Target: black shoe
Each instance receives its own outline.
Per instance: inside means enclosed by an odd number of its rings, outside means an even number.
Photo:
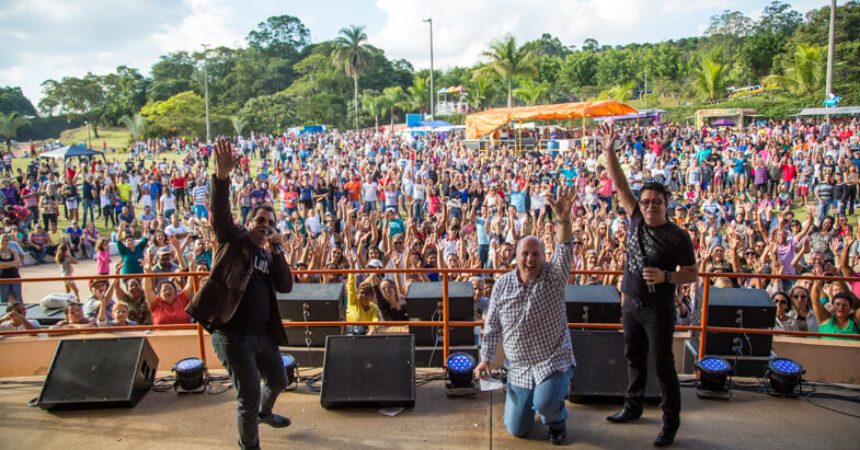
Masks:
[[[664,426],[661,431],[653,442],[654,447],[663,447],[668,446],[673,444],[678,428],[676,427],[670,427]]]
[[[557,427],[549,427],[548,438],[552,445],[562,445],[566,437],[566,428],[565,423]]]
[[[281,428],[288,427],[291,423],[290,419],[286,417],[276,414],[271,413],[266,415],[260,415],[259,418],[260,423],[263,423],[275,428]]]
[[[614,423],[622,423],[636,420],[640,418],[642,414],[642,409],[635,409],[629,406],[624,406],[620,411],[615,414],[606,417],[607,420]]]

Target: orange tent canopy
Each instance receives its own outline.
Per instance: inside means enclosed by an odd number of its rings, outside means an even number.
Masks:
[[[613,100],[596,101],[507,108],[495,108],[466,116],[466,139],[476,139],[488,135],[498,128],[511,121],[538,120],[554,120],[604,116],[622,115],[636,113],[637,110],[623,103]]]

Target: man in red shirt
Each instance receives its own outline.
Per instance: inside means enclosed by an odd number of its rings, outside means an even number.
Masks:
[[[349,192],[348,196],[349,200],[353,203],[353,205],[357,210],[360,206],[360,193],[362,188],[362,184],[360,181],[360,177],[356,176],[353,179],[345,184],[345,189]]]

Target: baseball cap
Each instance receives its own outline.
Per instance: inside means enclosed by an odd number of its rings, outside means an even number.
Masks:
[[[383,268],[383,264],[381,260],[377,259],[373,259],[368,262],[368,267],[380,269]]]
[[[99,284],[103,284],[107,285],[108,283],[109,282],[105,279],[91,279],[88,284],[89,288],[92,289],[95,285]]]

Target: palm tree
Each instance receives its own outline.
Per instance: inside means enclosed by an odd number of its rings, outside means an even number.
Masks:
[[[413,77],[413,85],[407,88],[407,100],[409,104],[409,109],[414,110],[419,110],[422,116],[428,104],[430,94],[429,81],[429,77],[421,77],[417,75]]]
[[[139,113],[136,113],[133,117],[125,116],[119,119],[119,122],[126,126],[129,131],[131,135],[132,141],[137,141],[141,135],[146,124],[146,118]]]
[[[354,106],[355,120],[354,125],[357,130],[358,126],[358,77],[364,70],[369,63],[371,52],[374,48],[367,43],[368,37],[364,30],[365,26],[360,26],[350,25],[349,27],[343,28],[339,31],[340,35],[334,41],[335,46],[331,54],[333,65],[339,65],[343,64],[347,75],[352,77],[354,82]]]
[[[694,85],[704,97],[708,99],[710,103],[714,103],[724,96],[726,86],[728,83],[728,75],[729,69],[727,65],[714,62],[710,57],[705,57],[702,61],[702,67],[693,71],[694,81]]]
[[[826,67],[824,63],[825,47],[819,47],[801,43],[797,47],[790,62],[783,75],[776,74],[768,76],[764,80],[766,86],[784,88],[799,95],[813,96],[816,89],[820,87],[826,76]]]
[[[6,114],[0,113],[0,137],[6,138],[7,151],[11,151],[11,142],[17,135],[17,133],[20,128],[28,123],[28,119],[22,116],[17,112],[13,112]]]
[[[518,99],[523,101],[528,105],[536,105],[549,89],[550,85],[545,81],[538,83],[532,80],[523,80],[518,88],[513,91],[513,95]]]
[[[513,36],[507,34],[504,39],[492,41],[489,50],[483,52],[482,56],[490,59],[489,67],[493,69],[507,81],[507,106],[511,108],[512,104],[513,79],[517,77],[533,77],[537,75],[537,71],[535,63],[537,56],[534,49],[534,45],[528,44],[518,47]]]
[[[385,108],[385,102],[386,100],[384,96],[374,96],[370,94],[364,94],[362,97],[362,109],[372,116],[374,117],[375,129],[379,129],[379,117],[383,112],[383,108]]]
[[[635,87],[635,81],[630,81],[622,85],[616,85],[607,90],[601,92],[598,99],[613,99],[622,102],[630,100],[633,96],[633,91]]]
[[[474,71],[472,78],[468,83],[468,94],[466,100],[467,104],[473,109],[477,111],[481,110],[486,106],[489,99],[493,97],[494,93],[493,85],[484,74],[480,73],[480,71]]]
[[[404,111],[410,107],[410,103],[406,97],[402,87],[398,86],[394,86],[383,89],[383,94],[390,112],[390,122],[391,130],[393,130],[394,120],[394,108]]]
[[[244,116],[232,116],[230,119],[234,129],[237,135],[241,137],[244,132],[245,128],[247,128],[248,122],[248,118]]]

